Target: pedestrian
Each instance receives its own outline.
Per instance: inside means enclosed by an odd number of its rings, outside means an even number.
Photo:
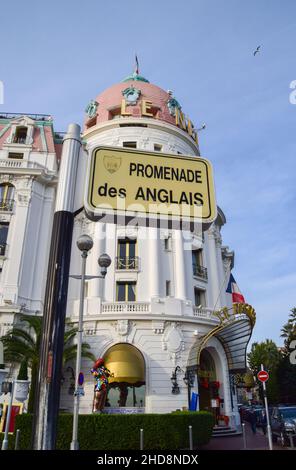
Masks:
[[[262,428],[264,435],[266,435],[267,429],[267,420],[266,411],[264,410],[262,410],[261,421]]]
[[[256,426],[257,422],[256,415],[255,411],[251,411],[250,416],[250,422],[252,431],[255,436],[256,433]]]

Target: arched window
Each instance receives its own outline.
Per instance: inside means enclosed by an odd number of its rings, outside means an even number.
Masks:
[[[5,211],[12,211],[14,199],[14,193],[15,189],[13,185],[9,183],[2,183],[4,184],[0,184],[0,210]]]
[[[14,143],[26,144],[27,132],[28,131],[27,127],[23,126],[17,126],[16,129],[14,139]]]

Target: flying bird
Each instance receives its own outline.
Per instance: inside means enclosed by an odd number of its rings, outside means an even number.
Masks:
[[[260,44],[254,52],[253,55],[255,56],[259,51],[261,47]]]

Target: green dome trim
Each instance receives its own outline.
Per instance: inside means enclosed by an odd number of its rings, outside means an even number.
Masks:
[[[140,81],[148,83],[150,82],[147,79],[140,75],[135,72],[132,73],[132,74],[127,77],[121,82],[125,82],[133,80],[136,81]]]

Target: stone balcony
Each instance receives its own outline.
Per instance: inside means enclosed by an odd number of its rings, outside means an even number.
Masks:
[[[164,298],[152,298],[151,302],[101,302],[100,298],[86,298],[84,302],[84,320],[91,319],[100,320],[132,318],[137,319],[160,319],[169,318],[177,320],[187,320],[193,322],[197,322],[214,324],[218,324],[219,320],[213,313],[213,309],[202,307],[194,307],[190,301],[185,301],[171,297]],[[68,302],[67,315],[78,320],[79,310],[79,299]]]

